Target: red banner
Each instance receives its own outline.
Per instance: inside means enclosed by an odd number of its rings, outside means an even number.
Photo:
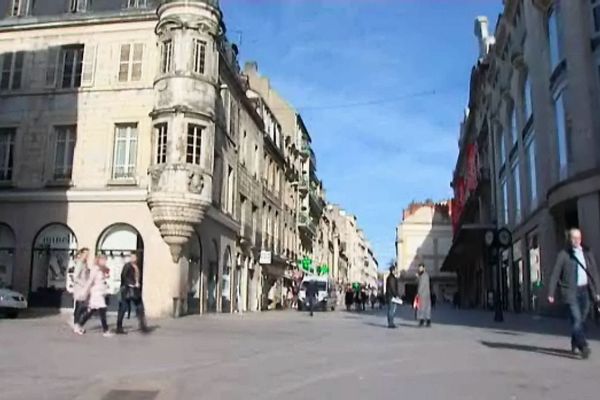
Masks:
[[[464,168],[460,168],[463,172],[460,176],[456,177],[453,184],[454,192],[454,199],[452,203],[452,215],[451,215],[454,233],[458,230],[461,217],[466,203],[470,197],[471,193],[475,191],[477,188],[479,180],[479,164],[478,149],[476,144],[468,144],[465,150],[466,155],[464,159],[465,163]]]

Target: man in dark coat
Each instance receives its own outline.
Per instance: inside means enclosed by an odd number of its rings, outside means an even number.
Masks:
[[[395,266],[392,265],[389,270],[390,272],[386,280],[386,300],[388,305],[387,320],[388,324],[388,328],[396,328],[394,321],[396,310],[396,303],[392,300],[399,297],[398,284],[397,279],[395,275]]]
[[[582,358],[586,359],[590,356],[590,351],[584,331],[584,324],[588,316],[590,309],[591,300],[600,301],[600,278],[595,257],[589,249],[582,247],[582,235],[580,229],[570,229],[569,234],[569,246],[559,253],[550,280],[548,290],[548,300],[551,304],[555,302],[555,294],[557,286],[560,285],[563,300],[569,307],[572,325],[571,347],[573,352],[580,351]]]
[[[116,334],[125,334],[123,327],[123,321],[125,314],[130,308],[132,302],[136,308],[136,315],[138,319],[140,330],[144,333],[148,332],[141,292],[141,271],[137,262],[137,254],[131,254],[129,262],[124,265],[121,274],[120,299],[118,313]]]
[[[309,280],[308,282],[307,280],[306,297],[307,298],[309,305],[310,315],[312,318],[314,311],[314,306],[316,301],[316,297],[318,293],[317,284],[317,282],[313,280]]]

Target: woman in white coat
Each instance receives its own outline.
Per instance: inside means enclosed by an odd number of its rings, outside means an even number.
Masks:
[[[74,332],[78,334],[85,334],[83,327],[88,320],[97,312],[100,317],[104,336],[109,337],[113,335],[109,330],[107,322],[107,308],[106,297],[108,294],[108,285],[106,280],[110,271],[106,265],[106,256],[101,255],[96,258],[96,263],[91,269],[89,278],[82,292],[89,296],[88,304],[88,308],[86,312],[82,314],[77,324],[75,325]]]

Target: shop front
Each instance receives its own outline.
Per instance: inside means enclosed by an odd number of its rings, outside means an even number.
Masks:
[[[68,226],[60,223],[51,223],[40,230],[35,237],[32,248],[29,299],[29,306],[34,307],[69,308],[73,306],[73,298],[71,294],[73,287],[73,275],[78,244],[76,236]]]
[[[15,236],[13,231],[7,224],[0,224],[0,288],[7,287],[11,287],[13,283],[14,258],[15,252]]]

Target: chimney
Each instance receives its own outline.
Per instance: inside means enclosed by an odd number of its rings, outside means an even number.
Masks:
[[[487,17],[483,16],[480,16],[475,19],[474,35],[478,38],[479,48],[479,59],[482,59],[486,57],[488,53],[490,45],[493,43],[493,37],[490,36],[489,31],[489,25]]]
[[[257,73],[258,75],[258,66],[257,62],[253,61],[248,61],[250,62],[246,62],[244,68],[244,72],[247,74],[251,73],[256,75]]]

